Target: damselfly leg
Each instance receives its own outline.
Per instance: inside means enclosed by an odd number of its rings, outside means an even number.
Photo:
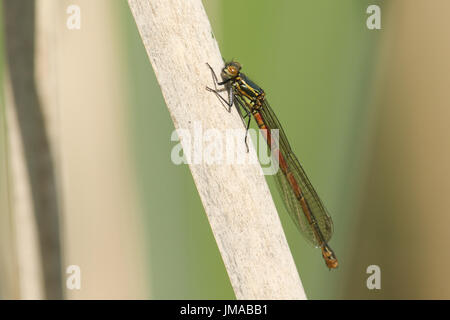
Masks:
[[[244,105],[238,100],[234,98],[234,94],[232,89],[227,86],[230,80],[219,82],[215,73],[212,67],[207,63],[207,65],[211,72],[215,88],[216,89],[209,88],[207,85],[206,89],[209,91],[214,93],[218,97],[220,101],[226,104],[229,108],[230,113],[233,105],[234,104],[246,130],[244,140],[246,147],[247,152],[249,152],[249,148],[247,140],[251,119],[251,112],[248,107]],[[228,94],[228,101],[219,93],[227,90]],[[217,89],[217,85],[224,85],[225,87],[221,89]],[[245,115],[241,114],[243,109],[245,111]],[[248,118],[247,123],[245,123],[245,118]]]

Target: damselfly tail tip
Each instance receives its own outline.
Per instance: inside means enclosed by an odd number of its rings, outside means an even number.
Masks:
[[[327,266],[330,270],[338,268],[339,263],[333,251],[328,245],[329,244],[324,244],[321,248],[323,257]]]

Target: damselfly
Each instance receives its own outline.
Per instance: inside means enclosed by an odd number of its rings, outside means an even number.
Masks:
[[[213,69],[208,65],[211,70],[215,84],[215,89],[207,87],[209,91],[213,92],[231,108],[234,103],[237,110],[246,127],[245,142],[247,146],[247,136],[252,114],[266,140],[273,156],[278,156],[279,169],[276,175],[277,184],[282,195],[287,209],[296,226],[309,242],[322,249],[322,255],[328,268],[338,268],[338,262],[334,253],[327,243],[331,238],[333,231],[333,226],[331,218],[322,202],[314,189],[300,163],[290,147],[286,136],[277,118],[265,97],[265,92],[244,74],[240,72],[242,66],[237,62],[232,61],[225,64],[221,72],[222,82],[218,81]],[[225,85],[224,89],[228,92],[228,100],[222,97],[219,92],[225,90],[218,90],[216,85]],[[279,142],[273,144],[271,130],[278,129]]]

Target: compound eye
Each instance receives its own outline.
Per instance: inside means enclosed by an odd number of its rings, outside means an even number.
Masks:
[[[236,74],[237,72],[236,68],[231,66],[229,68],[229,72],[232,74]]]

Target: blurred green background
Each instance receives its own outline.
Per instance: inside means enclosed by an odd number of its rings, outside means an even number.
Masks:
[[[223,56],[227,60],[235,59],[243,65],[243,71],[263,88],[287,135],[293,148],[333,219],[335,232],[330,244],[338,256],[340,267],[330,272],[324,265],[320,252],[307,244],[291,222],[271,177],[267,178],[306,293],[309,299],[409,299],[450,298],[450,290],[444,274],[450,265],[449,201],[445,195],[450,191],[449,112],[449,23],[446,17],[450,4],[444,0],[416,1],[413,8],[408,1],[322,0],[318,1],[204,0],[204,5]],[[81,167],[82,161],[104,156],[97,168],[114,159],[115,153],[103,152],[103,145],[124,144],[117,153],[125,156],[114,169],[105,169],[105,174],[130,176],[131,189],[125,186],[115,192],[130,192],[133,205],[111,217],[125,224],[132,222],[129,229],[102,228],[103,219],[88,215],[65,225],[70,263],[76,263],[80,256],[90,268],[101,260],[100,255],[109,255],[124,261],[129,271],[111,269],[105,276],[127,281],[133,277],[133,266],[138,265],[142,272],[133,278],[142,288],[136,291],[130,286],[125,297],[160,299],[231,299],[235,297],[188,167],[175,165],[169,160],[174,143],[169,140],[174,128],[127,3],[123,0],[64,1],[60,20],[65,18],[64,7],[72,3],[79,4],[86,14],[86,23],[76,40],[73,34],[64,38],[66,51],[87,58],[95,66],[101,63],[105,69],[118,69],[112,78],[120,83],[113,86],[107,83],[98,84],[104,95],[121,92],[121,104],[112,108],[119,115],[113,123],[124,131],[117,130],[99,115],[86,128],[70,118],[79,110],[67,112],[63,102],[60,107],[63,111],[61,131],[71,131],[80,155],[92,152],[84,157],[61,156],[62,161],[72,161],[70,174],[63,175],[70,217],[87,212],[88,202],[118,198],[117,193],[93,200],[79,191],[88,186],[74,180],[87,173]],[[1,160],[0,193],[2,216],[7,210],[8,184],[6,179],[7,139],[3,107],[0,124]],[[100,296],[95,286],[70,298],[120,298],[120,286],[112,283]],[[382,30],[368,30],[366,8],[374,3],[382,9]],[[381,269],[381,290],[368,290],[366,267],[377,264]],[[88,250],[97,246],[97,237],[87,237],[86,243],[78,247],[75,238],[85,238],[86,227],[104,234],[98,252]],[[102,72],[100,68],[78,67],[77,71],[84,81]],[[88,152],[81,148],[104,127],[97,127],[97,123],[109,129]],[[71,45],[88,34],[92,34],[98,47]],[[113,47],[114,59],[108,60],[97,50],[104,45]],[[144,244],[127,246],[107,241],[117,237]],[[134,239],[134,224],[141,228],[143,237]],[[78,96],[98,95],[84,91],[76,86]],[[71,65],[68,55],[58,61],[63,66]],[[125,252],[131,247],[135,251],[124,259],[119,252]],[[105,269],[92,271],[91,281]],[[89,6],[94,7],[104,15],[99,18]],[[133,260],[134,255],[144,257],[144,262]],[[119,132],[119,141],[108,132]],[[91,108],[107,104],[101,100]],[[101,206],[95,212],[109,212]],[[69,142],[64,148],[73,149]]]

